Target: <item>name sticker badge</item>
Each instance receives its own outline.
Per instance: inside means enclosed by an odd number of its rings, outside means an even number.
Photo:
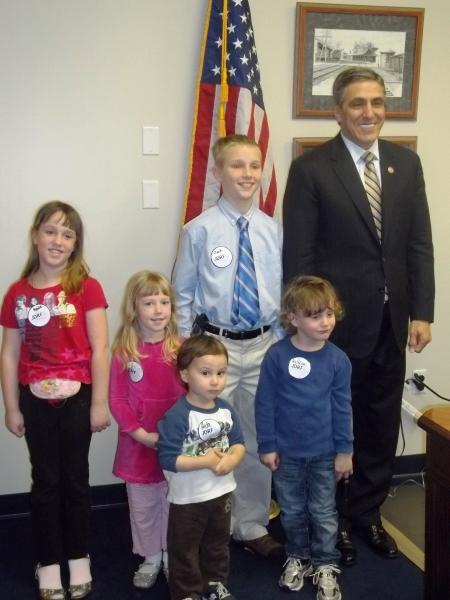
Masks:
[[[220,426],[218,422],[212,419],[205,419],[199,424],[198,429],[199,438],[203,441],[207,440],[211,438],[215,438],[219,436],[220,432]]]
[[[136,383],[142,380],[143,376],[143,370],[140,364],[136,362],[132,361],[127,364],[127,368],[129,375],[130,380]]]
[[[295,378],[300,379],[306,378],[310,373],[311,369],[311,365],[309,361],[302,357],[295,357],[290,360],[288,368],[290,375]]]
[[[231,263],[233,258],[231,251],[226,247],[222,246],[218,246],[212,250],[211,255],[211,260],[214,265],[219,268],[224,268],[228,267]]]
[[[28,320],[31,325],[38,327],[42,327],[46,325],[50,321],[51,315],[48,307],[42,304],[37,304],[29,308],[28,316]]]

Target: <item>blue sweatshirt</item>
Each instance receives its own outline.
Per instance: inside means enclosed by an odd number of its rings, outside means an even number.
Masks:
[[[259,454],[274,452],[294,458],[310,457],[333,453],[351,453],[353,448],[351,397],[350,381],[351,377],[351,364],[346,354],[328,340],[320,350],[310,352],[295,348],[289,336],[271,346],[263,361],[255,401],[255,409],[258,449]]]

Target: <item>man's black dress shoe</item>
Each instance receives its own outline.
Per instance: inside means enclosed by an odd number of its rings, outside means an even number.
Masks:
[[[353,543],[349,529],[340,528],[338,532],[336,548],[341,552],[341,564],[345,566],[349,566],[353,565],[356,561],[356,549]]]
[[[233,540],[239,545],[259,556],[281,564],[286,560],[286,556],[284,546],[276,540],[269,534],[266,534],[261,537],[250,540]]]
[[[395,541],[386,531],[381,524],[377,524],[373,523],[368,526],[365,531],[367,540],[372,549],[387,558],[396,558],[398,555],[398,549]]]

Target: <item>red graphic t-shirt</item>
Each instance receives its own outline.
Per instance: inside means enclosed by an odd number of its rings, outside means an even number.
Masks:
[[[61,285],[40,289],[32,287],[25,278],[11,285],[4,298],[0,315],[0,324],[8,328],[19,329],[22,339],[18,375],[20,384],[28,384],[50,378],[70,379],[84,383],[91,383],[90,363],[91,359],[91,350],[87,332],[85,315],[87,311],[97,308],[106,308],[107,304],[102,288],[96,279],[89,277],[84,281],[79,293],[66,295]]]

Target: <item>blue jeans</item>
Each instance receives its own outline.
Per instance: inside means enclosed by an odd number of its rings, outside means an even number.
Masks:
[[[278,502],[281,510],[281,520],[286,536],[286,552],[288,556],[298,558],[315,566],[326,564],[336,564],[340,557],[339,552],[335,549],[338,525],[338,519],[335,501],[334,455],[324,455],[316,457],[298,458],[280,457],[280,467],[272,473]]]

